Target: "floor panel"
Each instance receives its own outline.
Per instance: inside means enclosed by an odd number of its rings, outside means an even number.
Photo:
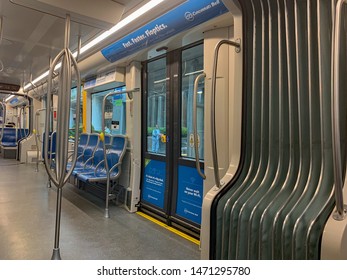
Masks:
[[[84,193],[68,183],[63,189],[62,215],[61,222],[60,249],[62,259],[73,260],[123,259],[127,260],[140,259],[185,259],[196,260],[200,258],[200,252],[197,245],[149,221],[138,215],[128,212],[120,206],[110,205],[110,219],[105,219],[102,201],[91,199],[90,195]],[[0,259],[5,260],[43,260],[51,258],[54,240],[54,233],[56,198],[56,187],[47,188],[47,177],[44,167],[40,165],[39,172],[35,172],[35,165],[25,164],[20,164],[16,161],[0,158]]]

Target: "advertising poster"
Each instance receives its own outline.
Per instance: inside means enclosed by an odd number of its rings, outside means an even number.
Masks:
[[[164,198],[166,185],[165,180],[166,182],[166,163],[164,162],[151,159],[146,159],[145,162],[144,176],[142,190],[142,200],[146,202],[150,203],[162,209],[164,208]]]
[[[217,0],[213,1],[209,0],[191,0],[186,2],[146,25],[112,44],[101,51],[105,58],[111,62],[111,63],[156,44],[164,40],[209,20],[227,12],[228,10],[224,5],[221,0]]]
[[[186,219],[198,224],[201,224],[201,215],[203,192],[203,179],[199,175],[195,168],[184,166],[179,166],[178,175],[178,192],[176,208],[176,214]]]

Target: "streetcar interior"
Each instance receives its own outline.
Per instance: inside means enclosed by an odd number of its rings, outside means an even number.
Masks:
[[[116,207],[132,214],[141,213],[194,239],[201,259],[347,259],[346,204],[345,172],[346,168],[346,99],[344,94],[346,66],[346,27],[343,19],[347,12],[343,1],[328,1],[228,0],[148,1],[138,0],[96,1],[0,0],[0,121],[1,159],[4,163],[18,162],[47,177],[43,184],[57,189],[56,228],[52,259],[60,259],[59,241],[60,219],[62,193],[66,184],[102,202],[100,219],[114,219],[109,208]]]

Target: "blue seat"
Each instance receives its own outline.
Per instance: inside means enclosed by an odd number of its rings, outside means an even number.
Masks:
[[[79,166],[75,167],[72,173],[73,176],[77,176],[77,174],[94,172],[94,170],[98,167],[99,163],[103,161],[104,160],[103,143],[102,141],[99,141],[98,145],[95,150],[92,157],[91,157],[85,162],[83,166]],[[109,135],[105,135],[104,142],[105,140],[105,145],[109,145],[111,140],[111,136]]]
[[[17,147],[17,129],[15,128],[6,128],[5,126],[2,138],[1,145],[3,147]]]
[[[52,169],[55,165],[55,161],[56,151],[56,131],[54,131],[49,133],[48,148],[48,160],[50,161],[49,165]],[[45,147],[45,132],[43,132],[43,138],[42,153],[42,157],[44,161]]]
[[[52,159],[55,158],[56,146],[56,131],[49,133],[48,152],[48,158],[49,160],[52,156]],[[42,152],[42,156],[44,159],[45,147],[45,132],[43,132]]]
[[[110,180],[116,180],[120,176],[121,172],[121,166],[123,157],[124,157],[127,145],[127,138],[123,136],[112,136],[111,143],[108,147],[107,152],[107,156],[106,156],[109,169]],[[107,179],[107,173],[105,168],[104,161],[100,161],[98,165],[95,167],[94,171],[87,173],[77,173],[77,179],[86,183],[91,182],[105,182]]]
[[[28,129],[20,128],[22,129],[18,129],[17,134],[17,142],[18,142],[25,138],[29,136],[29,131]]]
[[[1,147],[1,152],[3,152],[3,157],[6,158],[10,158],[14,159],[17,158],[18,148],[19,150],[18,144],[21,140],[28,136],[30,130],[26,129],[18,129],[14,127],[5,127],[3,131],[3,135],[2,136],[0,145]]]
[[[89,139],[89,134],[87,133],[83,133],[80,135],[77,151],[77,157],[79,157],[83,152],[88,143]]]
[[[85,162],[90,158],[92,157],[95,150],[98,145],[99,141],[99,135],[96,133],[94,133],[89,135],[88,143],[86,145],[81,155],[78,156],[76,161],[75,168],[79,168],[84,166]],[[71,162],[69,162],[67,166],[67,170],[71,168]]]

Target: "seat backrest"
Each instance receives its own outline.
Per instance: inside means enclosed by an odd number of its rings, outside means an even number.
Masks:
[[[18,129],[17,134],[17,142],[18,142],[23,139],[27,137],[29,135],[29,131],[28,129],[20,128],[22,129]]]
[[[17,143],[16,134],[16,128],[9,128],[5,127],[4,130],[2,138],[2,143]]]
[[[53,131],[50,137],[50,146],[49,146],[51,158],[53,159],[55,158],[56,150],[56,131]]]
[[[110,169],[116,164],[119,162],[119,157],[117,152],[110,151],[107,155],[108,168]]]
[[[117,136],[113,136],[111,140],[111,145],[110,149],[113,150],[112,152],[116,153],[121,161],[123,156],[124,156],[127,145],[127,139],[125,136],[119,135],[115,135]]]
[[[83,152],[85,148],[86,147],[89,140],[89,134],[87,133],[83,133],[80,135],[77,151],[77,156],[80,156]]]
[[[53,160],[55,158],[56,148],[56,131],[52,132],[50,132],[49,140],[48,145],[48,150],[49,154],[48,155],[48,159],[50,159],[52,157]],[[42,153],[42,158],[44,158],[45,148],[45,132],[43,132],[43,136]]]
[[[112,136],[108,134],[107,133],[104,137],[104,141],[106,145],[109,145],[111,142]]]
[[[109,169],[111,169],[115,164],[120,163],[121,163],[125,154],[127,146],[127,139],[126,137],[121,135],[116,135],[118,136],[113,136],[111,141],[111,145],[107,155],[108,165]],[[114,174],[117,174],[119,169],[120,168],[117,168],[113,170],[113,174],[111,174],[111,178]]]
[[[84,150],[82,155],[83,159],[84,162],[88,160],[93,154],[95,150],[98,145],[99,141],[99,137],[98,134],[94,133],[89,135],[89,139],[87,144]]]
[[[103,143],[102,141],[99,141],[97,146],[94,152],[92,162],[92,167],[96,167],[100,162],[104,160],[104,156]],[[102,167],[103,169],[103,164]]]
[[[103,142],[99,140],[98,145],[95,150],[93,156],[92,162],[90,167],[93,168],[97,166],[98,164],[99,166],[98,167],[99,172],[103,172],[101,171],[104,170],[104,163],[103,163],[99,165],[99,163],[102,161],[104,161],[104,157]],[[105,145],[109,145],[111,140],[111,135],[105,135],[104,139]]]

